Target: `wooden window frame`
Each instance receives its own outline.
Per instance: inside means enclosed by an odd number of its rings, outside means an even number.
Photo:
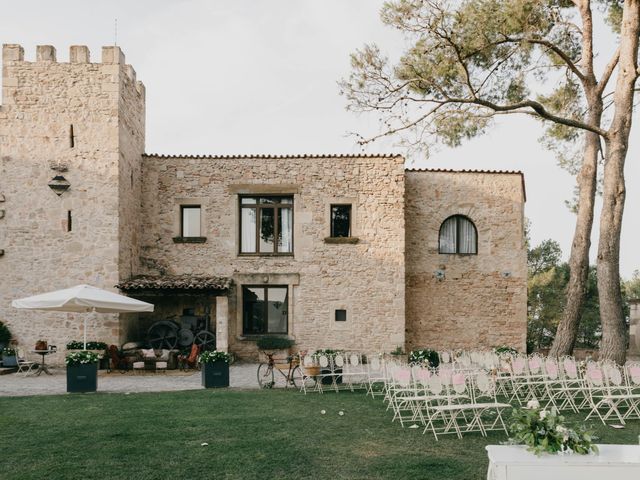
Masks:
[[[448,217],[442,222],[439,229],[438,238],[438,253],[444,255],[459,255],[463,256],[478,255],[478,231],[476,226],[474,222],[468,217],[466,215],[456,214]],[[475,235],[475,252],[471,253],[460,253],[461,237],[459,234],[460,228],[460,220],[465,220],[469,222],[473,227]],[[455,252],[442,252],[441,247],[442,230],[446,222],[453,218],[457,219],[456,220],[456,241]]]
[[[290,313],[289,308],[289,296],[290,292],[289,285],[275,284],[271,284],[267,285],[263,284],[260,285],[249,284],[241,286],[242,298],[241,297],[242,307],[242,335],[248,337],[274,335],[288,335],[289,323],[289,317]],[[244,331],[245,325],[244,319],[245,311],[245,290],[251,288],[259,288],[264,289],[264,299],[263,315],[265,315],[266,325],[268,328],[268,288],[277,288],[286,289],[287,293],[286,297],[287,299],[287,316],[285,324],[287,329],[283,332],[253,332],[249,333]]]
[[[294,203],[295,205],[294,195],[288,194],[258,194],[256,195],[248,194],[246,195],[239,195],[238,200],[238,221],[239,225],[238,252],[238,256],[294,256],[294,232],[295,220]],[[245,208],[253,208],[256,212],[256,252],[242,252],[242,210]],[[260,225],[261,219],[260,210],[263,208],[274,208],[274,252],[260,252]],[[291,208],[291,252],[278,252],[277,240],[279,232],[278,226],[279,208]],[[292,203],[282,203],[260,204],[259,198],[290,198]],[[242,199],[251,198],[256,200],[256,204],[242,204]]]

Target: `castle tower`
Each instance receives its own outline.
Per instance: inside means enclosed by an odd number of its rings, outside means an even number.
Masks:
[[[89,49],[84,46],[70,46],[69,63],[57,62],[55,47],[37,46],[36,61],[25,61],[23,48],[18,45],[3,45],[2,73],[3,85],[0,112],[0,279],[0,320],[4,321],[23,346],[29,348],[40,338],[62,347],[69,339],[81,339],[83,319],[69,314],[20,311],[9,306],[12,299],[84,283],[112,290],[116,283],[136,271],[139,254],[138,232],[141,165],[145,134],[145,91],[119,47],[102,47],[102,63],[91,63]],[[122,334],[118,315],[91,317],[88,339],[118,343]]]

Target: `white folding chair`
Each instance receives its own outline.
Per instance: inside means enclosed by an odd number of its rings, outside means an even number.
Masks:
[[[22,373],[26,376],[32,373],[34,373],[34,369],[36,369],[37,362],[28,360],[25,353],[23,349],[17,347],[16,351],[17,369],[18,367],[17,373]]]

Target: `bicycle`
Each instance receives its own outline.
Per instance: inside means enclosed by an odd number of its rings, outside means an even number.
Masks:
[[[259,364],[257,372],[257,378],[259,386],[264,389],[271,389],[275,384],[275,376],[274,371],[278,371],[285,379],[285,388],[292,386],[300,390],[309,388],[312,389],[316,386],[316,379],[312,376],[305,375],[299,363],[299,355],[287,356],[287,364],[277,364],[273,357],[273,353],[262,352],[268,358],[268,362]],[[284,373],[285,368],[287,373]]]

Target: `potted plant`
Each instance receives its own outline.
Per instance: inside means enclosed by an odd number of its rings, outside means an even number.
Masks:
[[[99,355],[99,369],[108,369],[109,365],[109,358],[107,354],[107,344],[103,342],[93,341],[88,341],[86,344],[86,351],[92,351]],[[83,342],[74,340],[70,340],[66,345],[66,349],[69,351],[80,351],[85,350]]]
[[[17,358],[17,354],[16,350],[10,347],[2,348],[2,361],[3,367],[14,367],[18,365]]]
[[[67,367],[67,392],[74,393],[95,392],[97,389],[97,376],[99,355],[90,351],[79,351],[66,354],[65,363]]]
[[[200,354],[199,360],[202,365],[202,385],[206,388],[214,388],[229,387],[229,364],[231,357],[228,353],[215,350],[213,351],[206,351]]]
[[[37,340],[35,346],[35,350],[43,351],[48,350],[48,344],[46,340]]]
[[[5,348],[5,347],[9,346],[12,336],[10,331],[6,325],[2,322],[0,320],[0,350]]]
[[[268,358],[266,357],[266,353],[271,354],[273,359],[276,364],[283,364],[288,363],[287,359],[290,354],[290,350],[294,343],[294,341],[286,337],[270,336],[264,336],[257,340],[256,344],[260,352],[260,361],[264,363],[268,362]]]

